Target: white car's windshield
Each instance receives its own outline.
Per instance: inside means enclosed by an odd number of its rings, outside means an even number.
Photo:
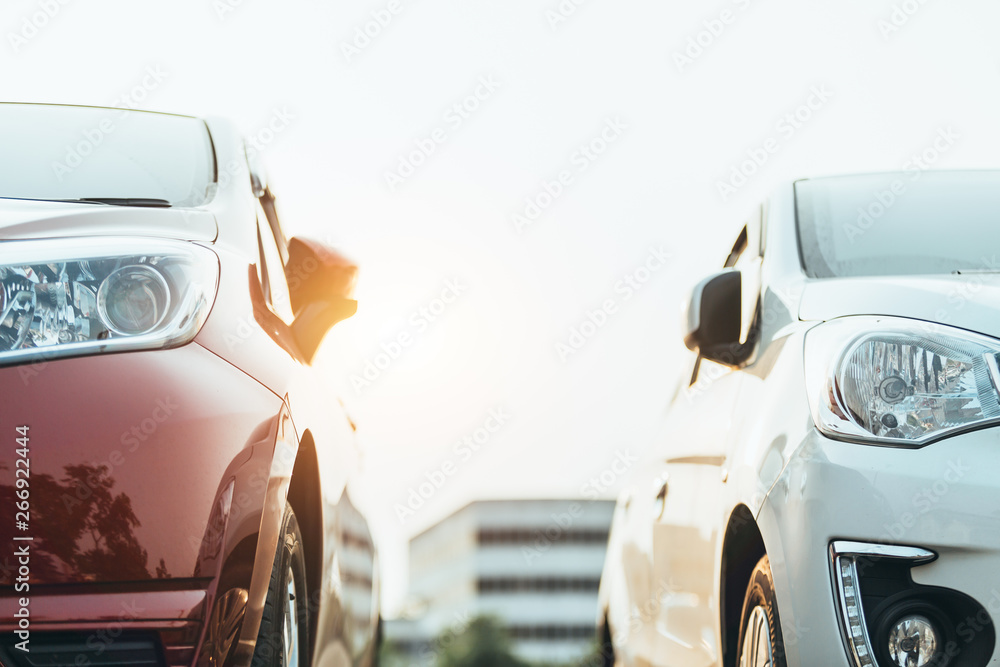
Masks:
[[[22,104],[0,104],[0,198],[44,200],[104,200],[108,204],[116,201],[161,202],[176,206],[196,206],[205,202],[215,179],[215,160],[210,137],[203,121],[190,117],[107,108]]]
[[[908,171],[904,172],[822,178],[799,181],[795,185],[798,230],[803,265],[808,276],[815,278],[931,274],[947,274],[957,271],[1000,271],[1000,171],[969,171],[935,172]]]

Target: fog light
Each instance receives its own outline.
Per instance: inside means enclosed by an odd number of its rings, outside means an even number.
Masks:
[[[889,634],[889,654],[899,667],[925,667],[937,656],[938,632],[934,626],[927,618],[917,615],[907,615],[896,621]]]
[[[99,313],[107,328],[117,333],[127,335],[138,335],[150,332],[164,320],[170,301],[170,289],[163,275],[155,269],[146,265],[133,265],[120,268],[108,276],[100,286],[97,297]]]
[[[835,589],[840,615],[841,626],[847,650],[852,658],[854,667],[889,667],[890,661],[905,667],[917,667],[925,665],[935,656],[935,647],[943,641],[924,617],[913,614],[902,615],[903,611],[897,610],[898,624],[881,624],[876,633],[870,636],[866,619],[858,569],[858,559],[863,558],[866,566],[884,560],[901,561],[910,566],[935,560],[936,556],[934,552],[915,547],[865,543],[839,540],[830,543]],[[907,653],[900,644],[904,639],[934,637],[930,652]],[[905,621],[919,618],[933,633],[917,632],[905,626]],[[878,639],[878,653],[880,657],[877,662],[873,648],[872,637]],[[892,636],[892,642],[885,641],[888,635]],[[914,641],[912,647],[920,649]],[[906,646],[911,649],[911,642],[907,642]],[[891,658],[884,654],[891,653]]]

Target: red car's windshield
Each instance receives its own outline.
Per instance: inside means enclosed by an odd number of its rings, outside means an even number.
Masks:
[[[209,133],[203,121],[190,117],[107,108],[22,104],[0,104],[0,198],[52,200],[101,199],[161,200],[175,206],[196,206],[206,202],[215,179],[215,160]]]

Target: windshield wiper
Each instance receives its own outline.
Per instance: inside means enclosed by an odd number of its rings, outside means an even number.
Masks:
[[[74,201],[84,203],[88,203],[103,204],[119,206],[144,207],[166,208],[171,207],[171,203],[165,199],[147,198],[88,198],[90,197],[73,200],[62,200],[65,201]]]
[[[0,197],[0,199],[5,199],[19,201],[35,201],[65,203],[75,203],[141,207],[167,208],[172,207],[171,202],[167,200],[154,198],[101,198],[95,197],[68,199],[29,198],[21,197]]]

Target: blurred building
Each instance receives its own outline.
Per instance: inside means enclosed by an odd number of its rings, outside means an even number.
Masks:
[[[558,500],[475,501],[412,539],[409,546],[409,606],[421,610],[415,618],[391,622],[386,627],[386,637],[412,657],[414,664],[428,664],[433,639],[445,631],[460,632],[463,625],[477,615],[492,614],[505,622],[519,656],[530,661],[567,664],[587,654],[594,638],[598,590],[614,503],[610,500]]]

